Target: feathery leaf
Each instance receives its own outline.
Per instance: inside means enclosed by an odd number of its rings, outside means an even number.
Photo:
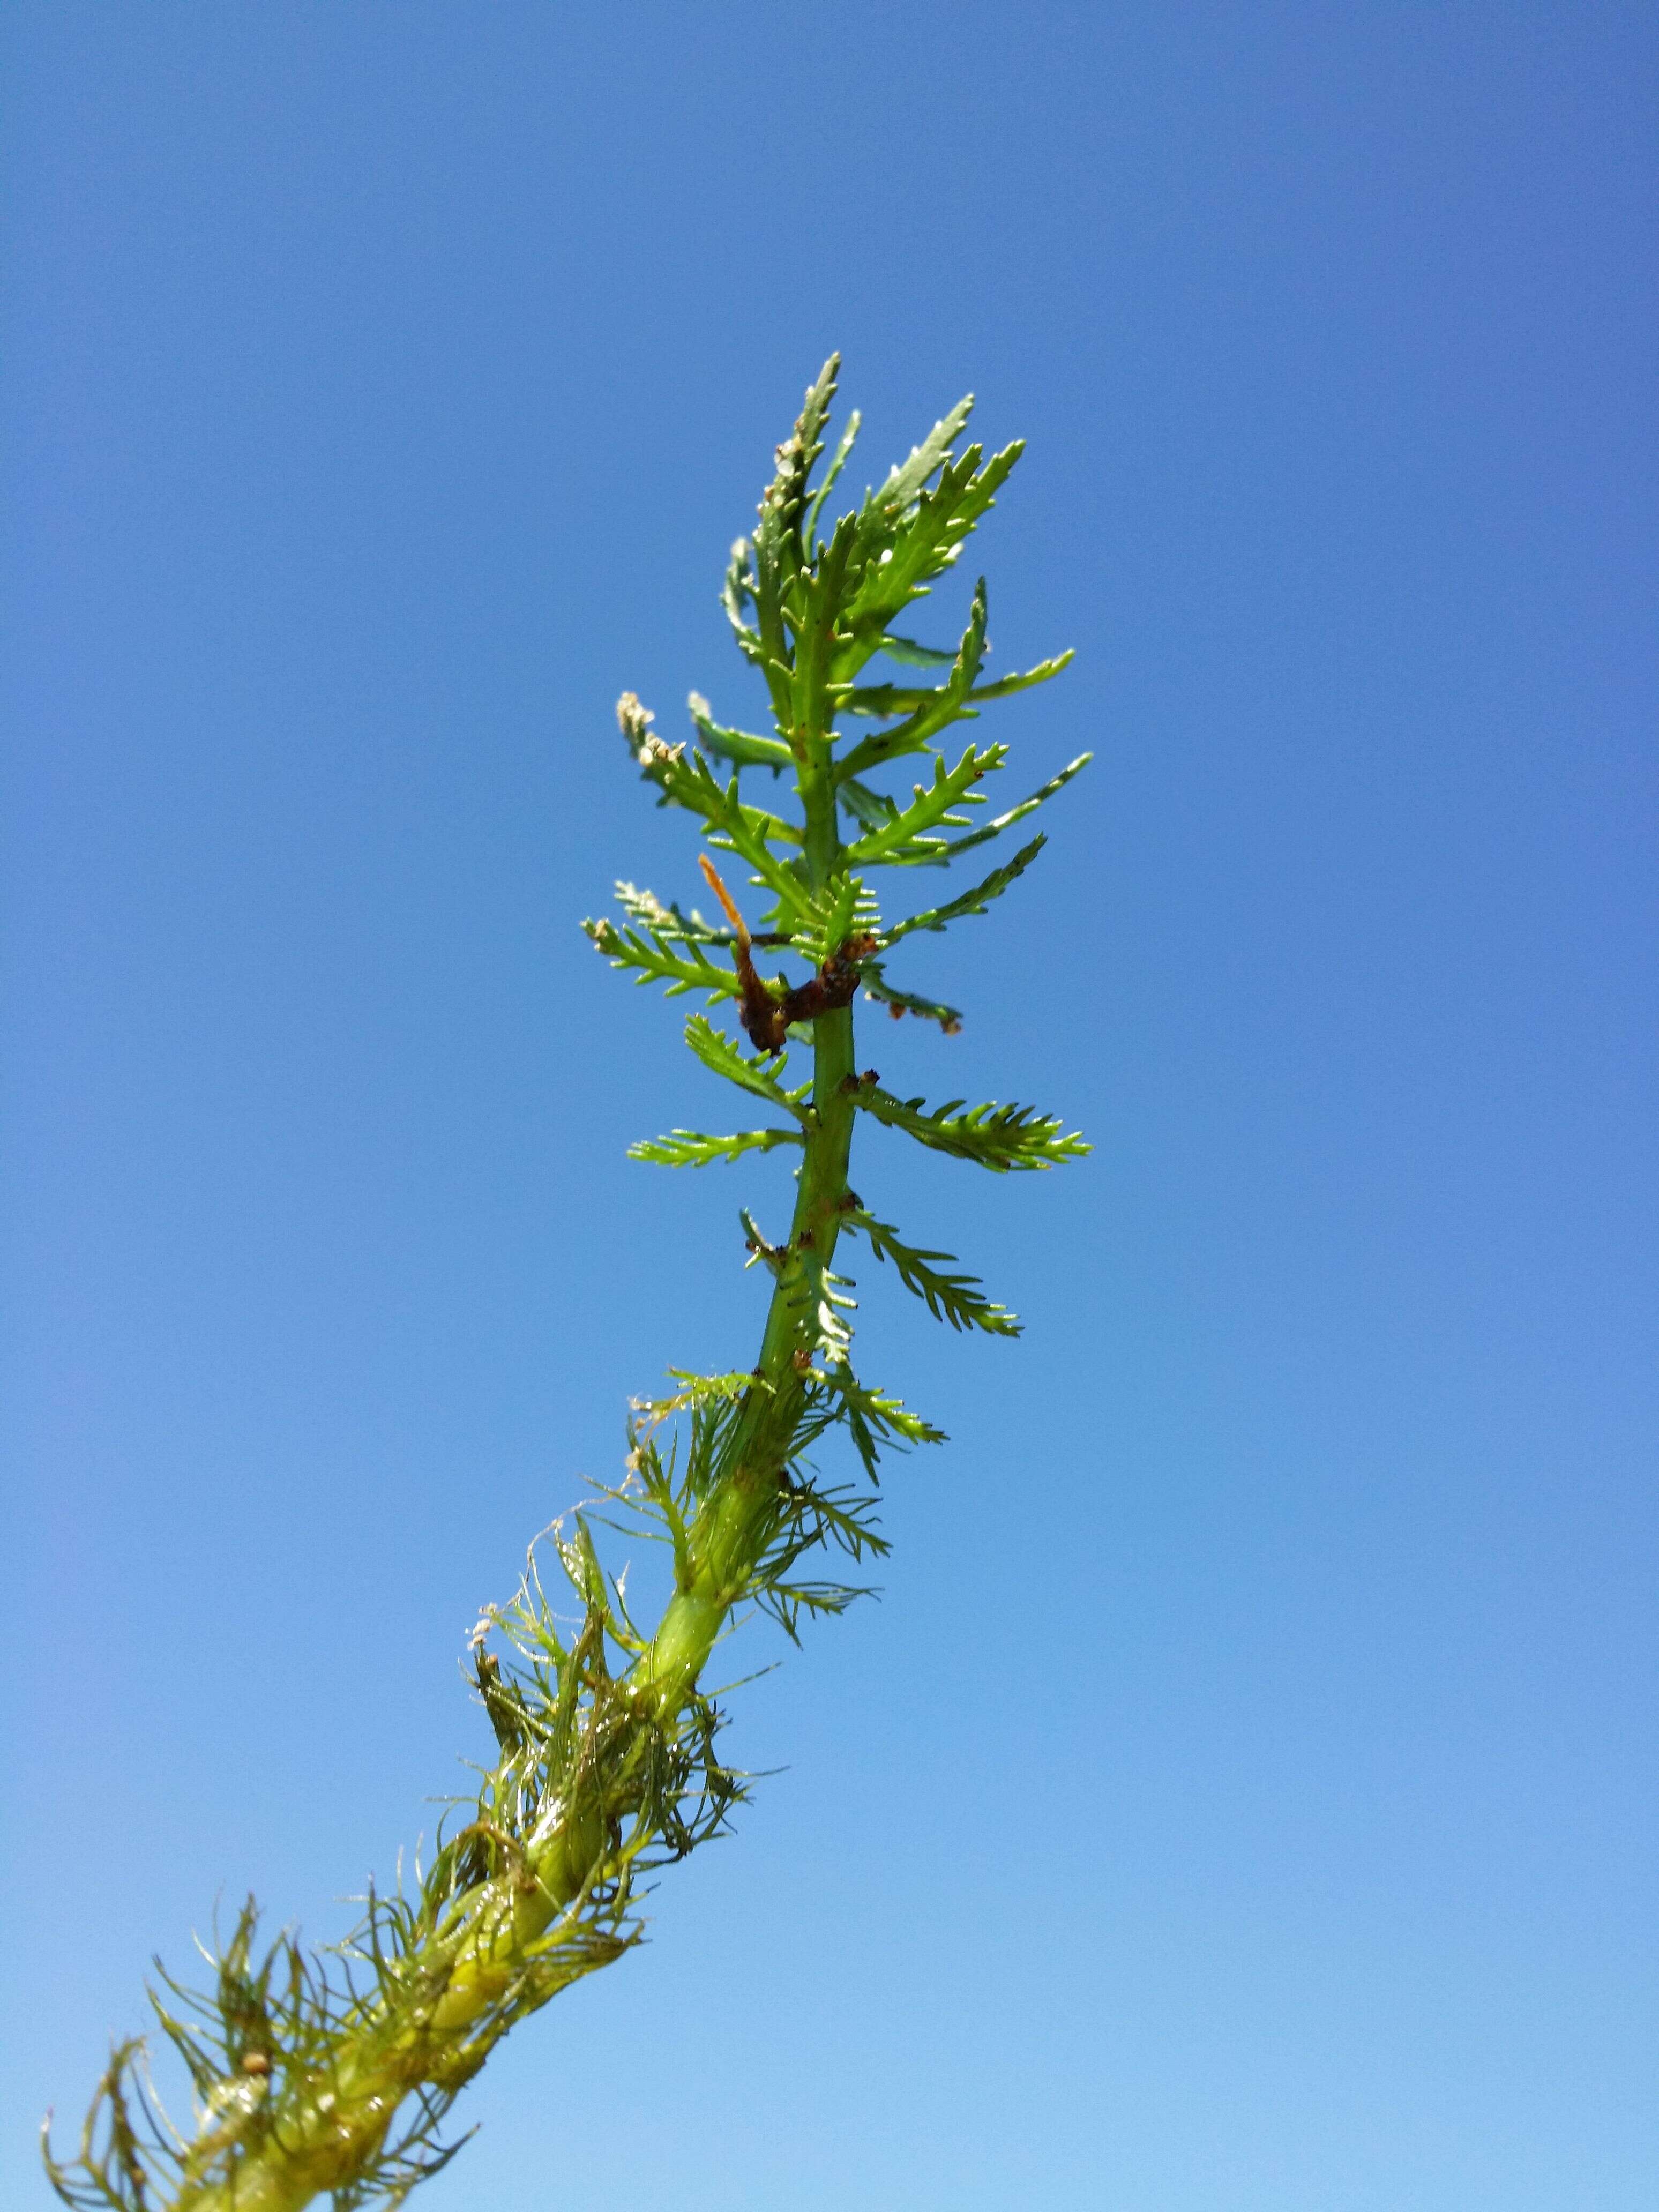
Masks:
[[[1047,843],[1042,833],[981,883],[953,900],[887,927],[881,934],[884,951],[915,931],[941,931],[957,919],[985,914],[991,903],[1023,874]]]
[[[966,823],[951,811],[963,803],[979,803],[968,796],[986,775],[1002,767],[1008,748],[999,743],[982,749],[969,744],[955,768],[947,769],[942,758],[936,761],[934,779],[931,786],[918,785],[913,800],[881,827],[871,830],[847,848],[847,863],[852,866],[902,864],[933,859],[945,848],[944,841],[926,835],[940,825],[966,827]]]
[[[1079,1133],[1066,1133],[1060,1120],[1039,1115],[1033,1108],[986,1103],[963,1113],[961,1099],[928,1111],[921,1097],[902,1102],[877,1086],[860,1086],[854,1095],[855,1104],[888,1126],[900,1129],[928,1147],[973,1162],[994,1172],[1049,1168],[1063,1160],[1085,1156],[1091,1148]]]
[[[695,990],[705,991],[711,1000],[739,995],[738,981],[729,966],[713,963],[696,944],[680,939],[685,949],[676,953],[659,936],[647,937],[602,919],[585,921],[580,926],[597,948],[615,969],[635,971],[641,984],[661,981],[671,997]]]
[[[692,1015],[685,1024],[685,1041],[695,1055],[714,1073],[805,1123],[808,1116],[803,1103],[811,1091],[810,1082],[787,1092],[763,1066],[746,1058],[728,1035],[714,1028],[703,1015]],[[774,1063],[781,1069],[784,1062]]]
[[[847,1226],[864,1236],[877,1258],[892,1262],[905,1286],[927,1304],[934,1318],[946,1321],[957,1330],[976,1328],[988,1334],[1012,1337],[1022,1334],[1018,1317],[987,1297],[978,1277],[946,1272],[955,1263],[952,1255],[909,1247],[902,1241],[896,1230],[860,1209],[848,1215]]]
[[[729,1163],[750,1152],[766,1152],[785,1145],[801,1145],[801,1131],[766,1128],[718,1136],[677,1128],[662,1138],[638,1140],[628,1147],[628,1158],[666,1166],[702,1167],[718,1161]]]
[[[1072,762],[1024,801],[966,836],[940,843],[937,857],[945,863],[997,836],[1035,811],[1059,792],[1092,760],[1092,753],[1086,752]]]

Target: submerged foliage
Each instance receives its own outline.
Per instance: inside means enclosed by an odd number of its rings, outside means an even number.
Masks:
[[[761,502],[756,532],[733,547],[722,598],[739,652],[764,680],[775,729],[765,734],[722,726],[694,692],[690,738],[669,744],[631,693],[617,707],[623,738],[659,802],[695,817],[718,921],[621,882],[622,915],[583,925],[614,968],[735,1013],[740,1036],[698,1012],[684,1025],[691,1053],[767,1119],[725,1135],[680,1129],[633,1146],[636,1159],[697,1167],[787,1146],[798,1153],[792,1222],[775,1244],[742,1212],[748,1255],[775,1282],[755,1365],[718,1376],[671,1370],[672,1393],[635,1405],[623,1477],[552,1532],[512,1604],[488,1613],[473,1635],[471,1665],[496,1755],[406,1892],[368,1895],[355,1932],[332,1952],[309,1952],[286,1933],[261,1948],[252,1902],[208,1951],[209,1986],[191,1992],[162,1972],[151,1998],[161,2033],[184,2061],[196,2106],[190,2130],[174,2129],[150,2083],[140,2044],[115,2047],[74,2155],[46,2162],[61,2198],[89,2212],[288,2212],[327,2193],[338,2209],[398,2202],[453,2154],[441,2128],[459,2093],[514,2022],[639,1941],[641,1879],[720,1831],[746,1785],[717,1753],[721,1717],[702,1673],[735,1609],[754,1605],[796,1636],[804,1615],[839,1611],[859,1592],[829,1571],[837,1553],[851,1568],[885,1550],[872,1510],[881,1457],[941,1433],[854,1370],[851,1283],[834,1266],[842,1235],[860,1238],[935,1315],[957,1328],[1013,1336],[1020,1326],[950,1254],[910,1245],[849,1187],[851,1140],[860,1115],[996,1173],[1048,1168],[1088,1149],[1057,1120],[1025,1106],[898,1099],[855,1063],[855,998],[958,1028],[960,1013],[889,981],[886,957],[907,937],[984,914],[1040,854],[1040,834],[957,897],[889,921],[867,878],[875,870],[945,866],[1026,819],[1082,768],[1085,755],[989,820],[982,785],[1006,765],[1006,746],[969,742],[953,761],[942,740],[951,726],[1060,672],[1069,655],[988,680],[983,580],[954,653],[921,646],[893,627],[955,561],[1021,453],[959,444],[971,404],[964,400],[859,505],[826,526],[827,503],[858,433],[855,413],[816,487],[839,365],[832,359],[813,385]],[[654,1628],[635,1621],[595,1531],[621,1525],[668,1547],[674,1590]],[[826,1482],[814,1452],[836,1431],[852,1445],[854,1473]],[[880,787],[884,771],[915,756],[925,766],[907,798]],[[556,1614],[537,1561],[550,1553],[574,1611]],[[760,951],[797,960],[800,981],[761,975]],[[864,680],[874,660],[935,679]]]

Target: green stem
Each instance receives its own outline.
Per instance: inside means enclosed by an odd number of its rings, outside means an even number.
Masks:
[[[750,1394],[732,1443],[729,1474],[708,1498],[690,1531],[689,1568],[640,1667],[639,1676],[668,1711],[683,1705],[756,1565],[770,1527],[790,1441],[798,1425],[805,1389],[797,1363],[809,1358],[816,1338],[817,1288],[832,1262],[844,1212],[854,1109],[849,1091],[857,1073],[851,1006],[819,1017],[814,1025],[812,1115],[806,1129],[787,1249],[769,1305],[757,1372],[769,1387]],[[840,850],[836,799],[823,736],[808,735],[800,781],[806,817],[805,851],[811,887],[817,891],[829,881]]]
[[[673,1589],[648,1644],[624,1620],[586,1522],[560,1553],[582,1607],[582,1629],[569,1646],[535,1584],[500,1623],[519,1655],[510,1680],[488,1653],[477,1664],[501,1756],[480,1787],[477,1820],[444,1841],[413,1899],[374,1899],[354,1940],[373,1975],[333,1977],[287,1938],[255,1960],[252,1900],[218,1961],[219,1989],[197,2007],[205,2033],[159,2009],[207,2105],[193,2141],[149,2149],[133,2130],[145,2093],[125,2045],[100,2085],[76,2160],[47,2172],[76,2212],[144,2212],[176,2175],[171,2212],[298,2212],[320,2194],[399,2203],[435,2157],[435,2132],[450,2100],[515,2021],[638,1940],[629,1891],[635,1867],[686,1851],[718,1830],[740,1784],[712,1750],[720,1717],[698,1684],[736,1605],[769,1596],[787,1620],[825,1588],[786,1582],[799,1553],[828,1534],[857,1548],[869,1528],[821,1492],[797,1493],[797,1455],[832,1415],[846,1420],[872,1474],[872,1393],[828,1389],[845,1334],[830,1309],[837,1241],[853,1204],[847,1176],[859,1100],[926,1144],[999,1168],[1045,1166],[1081,1148],[1060,1127],[1015,1107],[930,1115],[859,1085],[851,1005],[819,1013],[811,1027],[812,1075],[788,1243],[765,1255],[776,1276],[750,1388],[711,1416],[703,1406],[727,1379],[703,1378],[687,1458],[665,1466],[646,1424],[635,1437],[638,1492],[673,1550]],[[658,740],[632,694],[618,706],[624,736],[646,778],[750,865],[798,940],[810,927],[827,988],[795,1004],[822,1004],[845,970],[815,916],[856,911],[876,930],[874,896],[860,881],[848,906],[830,902],[848,867],[950,858],[1019,819],[1073,772],[971,836],[909,848],[1003,752],[975,750],[950,772],[932,738],[1008,686],[971,687],[983,641],[983,589],[951,677],[928,694],[877,686],[855,703],[909,718],[852,748],[839,772],[916,750],[934,758],[934,784],[843,848],[831,735],[836,708],[905,605],[948,568],[1018,453],[951,458],[965,402],[823,544],[802,543],[803,503],[836,378],[833,358],[814,385],[763,501],[753,545],[735,551],[726,596],[743,651],[764,675],[778,735],[759,742],[766,766],[793,765],[804,816],[799,824],[732,803],[702,758]],[[990,1328],[1001,1312],[912,1253],[908,1286]],[[641,963],[608,924],[592,933],[607,956],[686,989],[704,981],[696,961],[665,948]],[[977,912],[1025,867],[1036,847],[914,927]],[[708,1157],[771,1146],[782,1131],[703,1140]],[[883,1437],[935,1435],[913,1419],[900,1429],[882,1408]],[[865,973],[896,1009],[926,1003],[879,984],[874,963]]]
[[[605,1762],[615,1779],[597,1802],[560,1809],[544,1832],[528,1838],[520,1873],[481,1882],[461,1900],[452,1930],[430,1939],[412,1969],[430,1975],[435,1995],[421,2027],[399,2027],[369,2009],[337,2051],[330,2085],[283,2112],[279,2137],[247,2149],[229,2180],[185,2185],[175,2212],[292,2212],[360,2173],[381,2149],[400,2103],[423,2087],[448,2091],[474,2073],[511,2021],[500,2009],[521,1974],[526,1954],[596,1881],[614,1872],[618,1816],[629,1810],[629,1745],[623,1742]],[[735,1604],[741,1600],[775,1528],[779,1493],[808,1387],[802,1372],[817,1344],[817,1305],[846,1212],[855,1066],[852,1006],[822,1014],[814,1024],[812,1101],[787,1251],[769,1304],[757,1371],[766,1385],[746,1398],[722,1477],[689,1528],[685,1565],[653,1638],[629,1677],[643,1724],[656,1729],[684,1710]],[[806,867],[815,892],[829,880],[841,848],[826,739],[814,732],[805,741]],[[206,2164],[215,2130],[211,2121],[196,2147]],[[572,1979],[590,1965],[573,1962]]]

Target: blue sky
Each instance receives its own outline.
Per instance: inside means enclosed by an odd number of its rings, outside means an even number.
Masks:
[[[648,1948],[521,2030],[469,2096],[480,2137],[423,2197],[431,2209],[655,2203],[800,2211],[1607,2212],[1650,2204],[1656,2157],[1655,28],[1620,6],[95,7],[21,0],[6,12],[3,1389],[8,1888],[0,2192],[44,2207],[30,2136],[42,2108],[76,2118],[111,2033],[140,2021],[149,1954],[183,1965],[218,1895],[335,1932],[480,1746],[455,1659],[483,1601],[510,1592],[530,1535],[616,1467],[624,1404],[669,1364],[745,1363],[758,1291],[738,1267],[737,1206],[776,1210],[777,1164],[670,1178],[623,1157],[627,1141],[718,1110],[673,1011],[613,977],[575,922],[613,878],[693,890],[690,847],[643,801],[611,719],[625,685],[672,735],[687,689],[753,715],[714,596],[803,386],[833,345],[884,469],[962,390],[988,440],[1031,441],[975,562],[1002,665],[1071,645],[1075,669],[1002,712],[1030,783],[1086,745],[1042,868],[911,972],[969,1012],[950,1042],[882,1024],[883,1076],[911,1090],[1034,1099],[1088,1131],[1085,1164],[1048,1178],[975,1176],[871,1141],[864,1194],[1015,1304],[1029,1334],[967,1346],[873,1283],[862,1358],[953,1433],[896,1473],[880,1602],[741,1694],[738,1755],[776,1768],[733,1838],[665,1881]]]

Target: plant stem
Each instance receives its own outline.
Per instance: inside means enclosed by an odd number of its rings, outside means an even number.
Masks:
[[[619,1819],[629,1810],[629,1744],[625,1741],[599,1747],[606,1772],[595,1802],[557,1807],[544,1833],[532,1835],[520,1872],[480,1882],[457,1904],[455,1926],[434,1936],[412,1964],[432,1978],[434,1997],[420,2029],[398,2027],[370,2008],[337,2052],[331,2087],[285,2114],[283,2132],[238,2163],[233,2183],[185,2184],[175,2212],[296,2212],[321,2191],[343,2185],[379,2153],[398,2105],[423,2087],[451,2091],[477,2069],[507,2024],[497,2010],[520,1973],[526,1949],[614,1867]],[[756,1374],[721,1480],[709,1493],[689,1528],[686,1564],[653,1638],[629,1677],[643,1735],[683,1711],[771,1534],[790,1442],[799,1426],[823,1280],[831,1264],[847,1206],[855,1070],[853,1006],[823,1013],[814,1024],[812,1097],[787,1246],[769,1308]],[[803,774],[808,871],[815,889],[828,882],[840,845],[833,786],[821,758],[818,775]],[[196,2148],[208,2152],[216,2127],[211,2118]],[[826,756],[824,739],[806,741]]]
[[[151,1991],[161,2027],[187,2067],[201,2116],[191,2140],[174,2135],[146,2086],[141,2044],[117,2046],[72,2159],[61,2164],[42,2142],[52,2185],[76,2212],[296,2212],[325,2191],[343,2208],[398,2203],[448,2158],[439,2132],[453,2098],[514,2022],[640,1940],[634,1881],[721,1831],[744,1784],[714,1753],[721,1717],[700,1681],[736,1607],[755,1601],[793,1633],[803,1613],[839,1611],[855,1591],[797,1573],[801,1558],[825,1546],[859,1558],[884,1550],[866,1491],[819,1484],[806,1452],[839,1424],[873,1486],[882,1450],[943,1440],[939,1430],[854,1374],[845,1287],[832,1271],[842,1231],[854,1225],[939,1319],[1008,1337],[1018,1322],[947,1254],[906,1244],[895,1226],[864,1212],[847,1182],[856,1111],[992,1172],[1049,1168],[1089,1147],[1030,1107],[896,1099],[857,1073],[852,1000],[857,988],[955,1033],[957,1012],[885,981],[887,946],[987,908],[1036,857],[1041,837],[962,896],[888,925],[863,871],[947,864],[1023,819],[1071,780],[1079,759],[1010,810],[974,830],[978,783],[1004,763],[1006,746],[972,747],[952,766],[939,740],[988,700],[1048,680],[1069,654],[988,685],[976,682],[986,649],[983,580],[953,659],[892,631],[954,562],[1021,451],[952,450],[972,403],[964,400],[823,539],[807,490],[834,399],[839,357],[830,358],[777,454],[754,537],[734,546],[723,599],[740,652],[767,684],[775,735],[720,728],[693,694],[694,745],[664,743],[636,696],[624,692],[617,715],[629,752],[662,802],[691,812],[709,846],[744,862],[775,903],[755,938],[705,850],[699,859],[731,927],[720,933],[628,884],[617,886],[630,926],[583,925],[613,967],[714,1000],[732,997],[760,1065],[700,1012],[685,1027],[696,1057],[788,1125],[642,1141],[634,1156],[684,1166],[801,1145],[787,1243],[750,1245],[775,1278],[755,1366],[747,1373],[677,1376],[675,1395],[636,1405],[627,1480],[601,1493],[672,1548],[674,1585],[652,1636],[635,1626],[583,1515],[548,1534],[580,1606],[577,1632],[547,1602],[534,1558],[517,1600],[479,1624],[472,1663],[500,1753],[410,1895],[372,1896],[336,1967],[287,1934],[257,1954],[254,1900],[213,1957],[214,1990]],[[738,769],[793,770],[802,815],[789,820],[738,798]],[[854,679],[877,653],[950,669],[938,685],[860,685]],[[862,783],[864,770],[913,754],[933,770],[907,801]],[[811,1036],[811,1085],[786,1090],[763,1060],[804,1032]],[[751,946],[787,945],[817,971],[796,987],[758,975]],[[843,712],[888,725],[835,757],[834,723]],[[860,826],[842,843],[841,807]]]

